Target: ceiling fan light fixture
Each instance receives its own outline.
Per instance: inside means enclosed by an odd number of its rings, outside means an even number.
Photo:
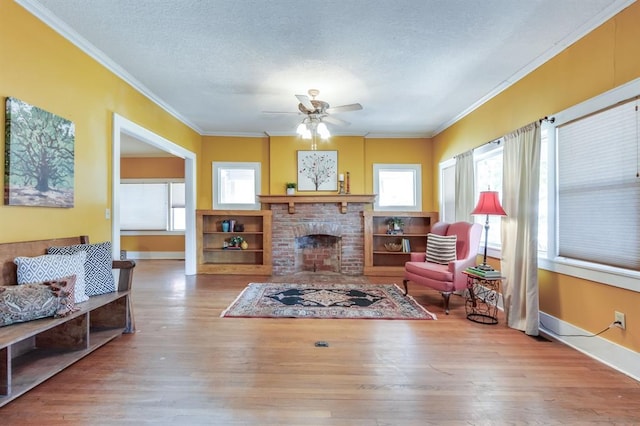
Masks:
[[[320,122],[317,126],[317,131],[321,138],[327,140],[325,139],[329,139],[331,135],[325,123],[324,122]]]
[[[305,132],[309,131],[308,130],[306,123],[303,121],[297,126],[296,133],[301,136],[304,136]]]

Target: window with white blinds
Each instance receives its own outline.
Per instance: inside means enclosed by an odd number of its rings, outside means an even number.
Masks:
[[[640,179],[638,175],[639,166],[638,101],[634,99],[580,118],[557,127],[557,167],[558,203],[557,207],[558,221],[558,254],[562,257],[640,271]]]
[[[440,169],[441,196],[440,209],[440,220],[446,222],[451,223],[455,222],[455,207],[456,197],[455,184],[456,180],[455,173],[455,165],[456,167],[455,159],[451,159],[449,162],[441,164]]]
[[[140,182],[128,180],[120,183],[120,231],[176,231],[185,230],[185,184],[181,182],[171,182],[155,180]]]

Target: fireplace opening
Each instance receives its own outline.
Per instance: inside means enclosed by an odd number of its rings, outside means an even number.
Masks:
[[[341,237],[333,235],[321,234],[313,234],[301,236],[295,238],[294,252],[295,260],[295,272],[334,273],[341,273]]]

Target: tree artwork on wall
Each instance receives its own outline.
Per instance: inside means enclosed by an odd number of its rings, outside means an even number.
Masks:
[[[73,122],[9,96],[6,101],[5,132],[5,204],[13,205],[73,208],[74,202],[74,155],[75,127]]]
[[[337,151],[298,151],[298,191],[337,191]]]

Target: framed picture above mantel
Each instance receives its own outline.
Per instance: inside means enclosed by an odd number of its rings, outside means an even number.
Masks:
[[[297,153],[297,174],[298,184],[297,182],[298,191],[337,191],[338,182],[337,165],[337,151],[305,151],[299,150]]]

